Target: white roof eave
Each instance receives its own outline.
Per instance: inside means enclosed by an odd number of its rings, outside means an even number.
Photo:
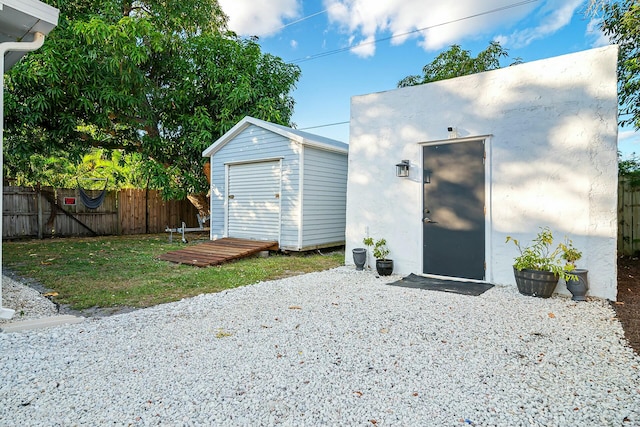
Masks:
[[[46,36],[58,24],[59,10],[38,0],[0,0],[0,43],[9,42],[30,42],[34,40],[34,35],[39,32]],[[4,61],[4,72],[8,71],[18,60],[28,52],[20,51],[10,51],[5,54]]]

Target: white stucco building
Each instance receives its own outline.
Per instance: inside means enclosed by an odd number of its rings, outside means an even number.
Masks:
[[[550,227],[558,239],[568,236],[584,254],[578,265],[589,270],[590,295],[615,300],[617,292],[616,269],[617,193],[617,47],[610,46],[444,81],[352,98],[347,196],[346,263],[353,265],[351,249],[362,246],[363,237],[386,238],[395,264],[395,273],[404,274],[414,273],[482,280],[501,285],[516,285],[511,265],[518,250],[504,240],[509,234],[527,244],[544,225]],[[396,177],[396,164],[409,160],[409,177]],[[568,293],[563,284],[555,292]]]

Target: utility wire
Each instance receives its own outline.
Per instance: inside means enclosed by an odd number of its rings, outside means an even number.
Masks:
[[[366,45],[373,44],[412,34],[458,22],[498,12],[521,6],[539,1],[540,0],[524,0],[519,2],[497,8],[460,18],[410,31],[403,33],[390,36],[363,43],[356,45],[325,52],[297,59],[289,62],[291,64],[295,64],[347,51],[350,51]]]
[[[299,130],[305,130],[318,128],[334,126],[346,124],[347,124],[351,123],[348,121],[345,121],[341,122],[337,122],[328,124],[313,126],[302,128],[297,129]]]
[[[434,28],[490,14],[536,2],[539,0],[524,0],[519,2],[472,15],[425,27],[407,32],[378,39],[357,45],[321,53],[291,61],[289,62],[292,64],[303,62],[343,52],[352,50],[364,45],[373,44],[399,37],[404,36]],[[298,130],[306,130],[341,125],[351,123],[348,121],[326,124],[301,128]],[[323,13],[326,13],[328,9],[326,9],[284,25],[282,28],[295,24]]]
[[[314,17],[325,13],[332,8],[340,4],[337,3],[333,3],[329,8],[323,10],[300,18],[294,21],[288,23],[274,30],[278,31],[290,26],[304,21]]]
[[[314,17],[321,14],[325,13],[330,9],[325,9],[323,10],[303,17],[296,20],[283,25],[274,31],[278,31],[285,28],[290,26],[304,21]]]

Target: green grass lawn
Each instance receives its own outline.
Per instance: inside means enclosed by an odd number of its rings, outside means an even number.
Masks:
[[[53,299],[58,303],[68,305],[73,309],[78,310],[94,307],[111,307],[128,306],[140,308],[178,300],[204,293],[210,293],[264,281],[333,268],[344,264],[344,250],[323,250],[319,252],[285,254],[272,252],[268,258],[252,257],[213,267],[203,268],[176,264],[155,259],[158,255],[185,247],[177,238],[170,244],[167,234],[119,236],[38,240],[2,242],[3,267],[25,277],[34,279],[58,295]],[[206,241],[208,235],[188,235],[190,245]]]

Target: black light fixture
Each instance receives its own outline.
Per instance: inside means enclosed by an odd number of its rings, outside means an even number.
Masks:
[[[396,176],[399,177],[408,177],[409,175],[410,160],[402,160],[400,163],[396,164]]]

